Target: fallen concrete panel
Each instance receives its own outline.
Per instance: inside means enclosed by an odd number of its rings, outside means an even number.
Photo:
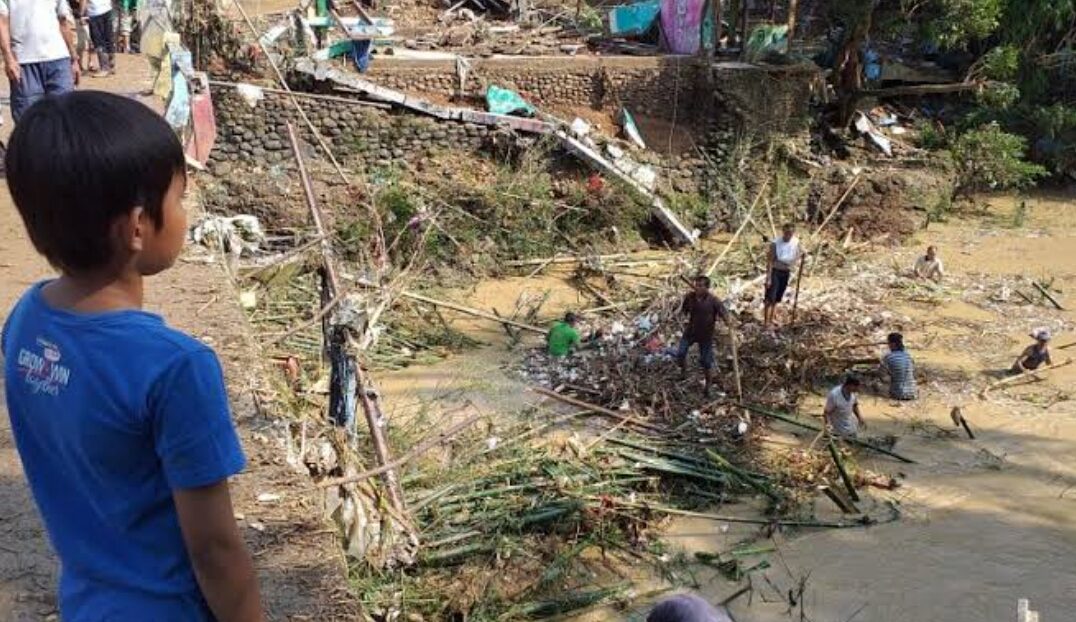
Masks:
[[[454,120],[479,124],[494,127],[505,127],[529,133],[555,134],[567,150],[591,165],[618,179],[651,201],[654,214],[677,238],[689,244],[694,244],[696,240],[694,233],[686,228],[658,197],[632,177],[624,172],[592,148],[557,128],[554,124],[537,120],[496,114],[468,109],[441,106],[368,81],[349,73],[342,72],[309,59],[299,59],[295,65],[295,69],[319,80],[328,80],[375,98],[444,120]]]

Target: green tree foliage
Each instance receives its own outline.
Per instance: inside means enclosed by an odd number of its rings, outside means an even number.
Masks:
[[[926,12],[937,16],[926,22],[926,30],[930,38],[943,48],[958,48],[987,37],[998,28],[1005,8],[1006,0],[931,0]]]
[[[977,129],[966,132],[955,139],[950,147],[957,174],[956,194],[971,197],[974,193],[994,190],[1023,189],[1033,185],[1036,180],[1048,174],[1044,167],[1024,161],[1028,141],[1022,136],[1006,133],[996,124],[990,124]]]

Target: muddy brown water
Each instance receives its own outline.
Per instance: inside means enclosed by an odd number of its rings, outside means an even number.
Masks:
[[[803,584],[803,619],[817,622],[939,620],[953,622],[1015,619],[1016,599],[1028,598],[1045,621],[1076,620],[1076,400],[1076,365],[1057,370],[1042,381],[977,396],[999,370],[1010,365],[1034,327],[1048,324],[1056,335],[1055,346],[1076,340],[1073,311],[989,302],[997,278],[1024,276],[1050,281],[1076,307],[1076,203],[1071,196],[1049,196],[1031,201],[1023,223],[1017,222],[1015,199],[994,197],[987,213],[966,215],[932,226],[903,248],[878,250],[857,258],[847,270],[909,265],[926,244],[938,244],[948,272],[946,294],[936,306],[891,296],[892,311],[903,318],[908,342],[923,344],[912,352],[927,377],[918,402],[899,404],[867,395],[862,403],[870,434],[898,434],[898,450],[918,461],[914,466],[861,454],[859,464],[873,471],[900,476],[904,486],[892,492],[869,491],[862,507],[882,518],[889,500],[900,505],[901,520],[868,528],[783,531],[772,538],[778,552],[750,560],[768,562],[769,568],[752,573],[753,595],[735,600],[729,608],[739,622],[800,618],[800,605],[790,612],[787,595]],[[513,356],[505,351],[501,327],[461,319],[458,327],[493,345],[427,368],[414,368],[382,378],[387,404],[407,404],[434,396],[479,396],[490,408],[509,408],[539,401],[501,369]],[[545,316],[584,304],[560,274],[535,278],[487,282],[455,298],[486,308],[510,309],[521,292],[552,290]],[[673,552],[722,551],[755,534],[753,527],[695,518],[672,520],[666,535]],[[739,586],[703,569],[697,572],[698,591],[715,603],[735,592]],[[631,610],[603,609],[576,617],[580,620],[644,620],[648,603],[637,603]],[[976,434],[975,441],[952,433],[951,407],[960,406]],[[811,441],[777,425],[774,442],[807,444]],[[840,518],[826,499],[819,497],[814,508],[819,519]],[[663,584],[651,575],[636,577],[640,594]],[[725,514],[752,514],[751,502],[719,509]],[[822,397],[810,398],[800,412],[820,411]],[[1075,350],[1054,350],[1054,361],[1076,356]]]

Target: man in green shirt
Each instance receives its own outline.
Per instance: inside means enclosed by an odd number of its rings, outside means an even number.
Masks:
[[[579,332],[574,328],[578,320],[574,313],[568,312],[565,316],[563,321],[559,321],[554,324],[547,335],[547,343],[548,355],[556,357],[562,357],[567,356],[580,341]]]

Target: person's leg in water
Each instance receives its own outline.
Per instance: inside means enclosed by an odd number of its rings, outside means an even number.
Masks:
[[[715,366],[713,340],[699,341],[700,356],[704,372],[705,380],[704,391],[706,396],[710,396],[711,392],[714,364]]]
[[[681,380],[687,379],[687,356],[692,342],[686,335],[681,338],[676,355],[681,372]]]

